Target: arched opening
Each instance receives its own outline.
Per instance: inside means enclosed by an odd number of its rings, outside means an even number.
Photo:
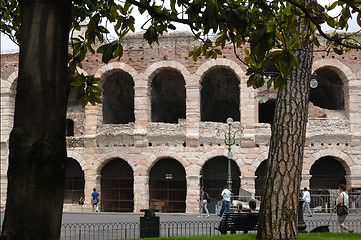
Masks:
[[[310,180],[311,208],[320,206],[324,209],[326,209],[333,206],[334,203],[334,199],[331,199],[332,193],[336,193],[338,188],[339,184],[346,184],[346,179],[345,177],[346,173],[344,168],[340,162],[335,158],[330,156],[326,156],[319,159],[312,165],[310,172],[312,176]]]
[[[338,189],[339,184],[346,184],[346,180],[345,175],[346,173],[344,168],[341,163],[334,158],[335,157],[328,156],[318,159],[312,166],[310,172],[312,176],[310,180],[310,187],[312,190],[331,189]]]
[[[228,158],[223,156],[219,156],[211,159],[206,162],[202,169],[201,174],[201,185],[209,195],[212,198],[219,200],[221,199],[221,192],[226,184],[228,177]],[[232,194],[236,196],[239,194],[240,184],[240,171],[235,161],[232,160],[231,163],[232,187]]]
[[[179,119],[186,119],[186,97],[185,82],[183,76],[178,72],[174,70],[163,70],[155,76],[152,82],[151,87],[151,116],[152,122],[177,123]]]
[[[267,159],[263,161],[262,161],[258,168],[257,169],[255,173],[256,176],[255,181],[255,196],[262,196],[266,174],[267,168]]]
[[[135,121],[134,112],[134,83],[132,77],[127,73],[123,71],[117,71],[108,76],[105,81],[103,87],[103,122],[106,124],[126,124]]]
[[[259,123],[269,123],[272,127],[274,115],[276,105],[276,101],[275,99],[271,99],[264,103],[259,103]]]
[[[64,203],[67,203],[78,204],[80,197],[84,197],[84,188],[85,182],[84,177],[84,173],[80,165],[75,159],[71,158],[67,158],[67,164],[65,174],[65,186],[64,199]]]
[[[201,84],[201,121],[221,122],[225,123],[228,117],[232,117],[234,121],[240,121],[240,91],[239,86],[240,82],[236,75],[231,71],[227,69],[223,68],[215,68],[217,69],[210,70],[204,77]]]
[[[150,182],[149,186],[150,188],[150,208],[160,210],[160,212],[166,213],[185,212],[186,188],[186,176],[184,168],[179,162],[174,159],[170,158],[166,158],[158,161],[152,168],[150,172]]]
[[[316,106],[327,109],[332,110],[344,110],[344,92],[342,80],[340,78],[333,70],[326,68],[322,68],[317,70],[316,71],[316,79],[319,85],[315,88],[311,88],[310,95],[310,101]]]
[[[74,136],[74,124],[73,120],[69,119],[66,119],[66,136]]]
[[[134,205],[133,170],[125,160],[117,158],[112,160],[105,165],[101,171],[101,208],[103,212],[134,212]]]

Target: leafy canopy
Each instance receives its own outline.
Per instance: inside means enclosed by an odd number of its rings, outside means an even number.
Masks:
[[[200,55],[210,58],[216,58],[222,54],[222,49],[229,44],[233,45],[235,55],[241,62],[247,66],[248,86],[261,87],[265,84],[264,75],[271,75],[271,79],[267,83],[269,88],[273,82],[274,87],[280,89],[285,83],[292,69],[299,66],[294,52],[309,44],[320,45],[316,36],[317,30],[326,40],[326,51],[332,51],[341,54],[352,49],[361,49],[361,44],[356,37],[357,33],[348,33],[348,21],[355,15],[358,26],[361,26],[361,0],[348,0],[334,1],[331,5],[324,8],[315,1],[305,5],[305,1],[289,0],[284,1],[258,0],[127,0],[123,1],[109,0],[73,0],[70,34],[72,52],[69,52],[69,76],[72,81],[72,86],[85,92],[83,100],[85,106],[88,102],[92,104],[100,103],[101,89],[96,85],[101,81],[91,76],[86,76],[78,71],[82,67],[82,62],[88,52],[102,54],[102,62],[107,63],[113,59],[122,58],[124,38],[129,31],[135,32],[134,24],[135,20],[131,13],[136,7],[141,14],[149,13],[150,18],[143,21],[147,24],[144,35],[149,44],[158,43],[158,37],[167,31],[176,29],[173,23],[178,22],[187,25],[199,42],[189,54],[195,62]],[[20,27],[20,9],[18,0],[1,0],[1,31],[11,37],[15,42],[18,38]],[[86,23],[86,30],[83,36],[74,35],[74,31],[78,30]],[[326,24],[335,30],[330,33],[323,32],[320,24]],[[108,40],[110,26],[115,31],[116,39]],[[327,12],[338,8],[340,14],[331,18]],[[103,44],[97,49],[93,49],[97,41]],[[240,50],[245,52],[246,57],[242,59],[239,54]],[[313,32],[306,31],[306,26],[310,26]]]

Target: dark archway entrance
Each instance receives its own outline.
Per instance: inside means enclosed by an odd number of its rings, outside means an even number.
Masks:
[[[134,110],[134,83],[132,77],[127,73],[123,71],[117,71],[108,76],[105,81],[103,87],[103,123],[108,124],[125,124],[135,121]]]
[[[210,197],[215,199],[220,200],[221,198],[220,194],[227,182],[228,168],[228,158],[223,156],[218,156],[220,157],[215,157],[207,161],[203,167],[201,174],[201,185],[209,195]],[[236,196],[239,194],[240,182],[240,171],[235,161],[232,160],[231,164],[232,184],[232,194]]]
[[[311,88],[310,95],[310,101],[316,106],[327,109],[332,110],[344,110],[344,90],[342,81],[338,75],[331,69],[326,68],[322,68],[316,71],[316,78],[318,82],[318,86],[315,88]]]
[[[266,178],[267,164],[267,159],[263,161],[262,161],[258,168],[257,169],[255,173],[256,176],[255,181],[255,196],[262,196],[264,186],[265,176]]]
[[[74,136],[74,124],[73,120],[69,119],[66,119],[66,136]]]
[[[184,168],[179,162],[174,159],[170,158],[166,158],[158,161],[152,168],[150,172],[150,185],[149,183],[150,191],[150,208],[155,209],[159,209],[161,212],[166,213],[185,212],[186,188],[186,176]]]
[[[338,184],[346,184],[345,174],[346,174],[345,170],[341,163],[334,158],[330,156],[326,156],[319,159],[312,165],[310,172],[312,176],[310,180],[310,188],[314,190],[329,189],[338,189]]]
[[[186,119],[186,97],[185,82],[183,76],[178,72],[174,70],[164,70],[156,75],[152,82],[151,87],[151,116],[152,122],[177,123],[179,119]]]
[[[64,203],[67,203],[78,204],[80,197],[84,197],[84,188],[85,182],[84,177],[84,173],[80,165],[75,159],[71,158],[67,158],[67,164],[65,176],[65,182]]]
[[[234,121],[240,121],[240,92],[239,85],[240,83],[236,75],[231,71],[227,69],[223,68],[215,68],[217,69],[210,70],[204,77],[201,84],[202,85],[201,94],[201,121],[226,122],[227,117],[232,117]]]
[[[271,99],[267,101],[267,102],[259,104],[259,123],[269,123],[272,127],[273,121],[275,108],[276,104],[276,100],[275,99]]]
[[[134,202],[133,173],[132,169],[127,162],[118,158],[111,161],[104,166],[101,172],[101,208],[103,212],[134,212]]]

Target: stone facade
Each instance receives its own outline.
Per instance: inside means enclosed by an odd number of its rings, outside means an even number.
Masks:
[[[102,168],[112,160],[118,158],[127,162],[133,171],[134,203],[134,212],[150,207],[150,173],[153,166],[161,159],[170,158],[177,160],[184,167],[186,180],[185,212],[197,212],[199,204],[198,198],[201,185],[202,169],[209,160],[218,157],[227,157],[228,149],[224,142],[224,135],[216,136],[217,129],[227,130],[227,124],[223,122],[202,121],[201,104],[202,82],[206,74],[215,69],[224,69],[232,74],[239,82],[239,105],[240,119],[232,124],[234,129],[242,129],[243,134],[236,135],[236,141],[232,148],[233,158],[240,171],[240,188],[256,195],[256,170],[268,156],[269,139],[271,132],[270,124],[259,122],[259,105],[277,97],[274,90],[248,88],[245,67],[235,58],[232,46],[226,47],[219,59],[206,59],[200,56],[196,63],[188,55],[189,50],[197,43],[189,33],[181,32],[161,37],[159,45],[149,46],[142,38],[142,34],[130,35],[124,45],[124,56],[118,61],[113,61],[108,64],[101,63],[101,55],[88,55],[84,62],[84,74],[95,75],[105,82],[112,73],[119,71],[128,73],[134,83],[134,121],[126,124],[103,124],[103,105],[81,107],[76,104],[69,104],[67,117],[74,122],[74,136],[67,137],[68,147],[68,157],[76,160],[84,173],[86,206],[81,208],[75,204],[65,204],[65,209],[72,211],[90,211],[89,200],[93,187],[101,190]],[[313,71],[328,69],[337,75],[341,82],[340,86],[344,97],[344,108],[335,110],[324,109],[311,104],[304,158],[301,187],[310,187],[311,169],[317,160],[324,157],[331,157],[340,163],[344,169],[346,182],[349,188],[361,188],[361,82],[360,53],[350,52],[341,56],[316,49],[314,55]],[[185,102],[186,110],[185,119],[179,119],[178,123],[153,122],[151,115],[152,81],[164,70],[170,70],[184,77],[186,97]],[[7,179],[6,175],[8,163],[8,142],[13,120],[17,78],[18,54],[2,54],[1,59],[1,208],[5,207]]]

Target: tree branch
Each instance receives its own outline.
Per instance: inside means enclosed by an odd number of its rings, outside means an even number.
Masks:
[[[153,7],[148,4],[144,4],[139,2],[135,0],[125,0],[128,2],[140,8],[147,10],[150,15],[154,17],[169,21],[181,23],[189,26],[193,29],[197,29],[193,26],[193,24],[198,23],[202,23],[202,21],[200,20],[195,20],[183,19],[171,17],[167,15],[161,13],[155,10],[154,9]]]
[[[354,1],[346,0],[339,0],[343,2],[344,2],[349,5],[352,9],[353,10],[358,13],[361,14],[361,5],[360,7],[356,7],[354,3]]]
[[[299,8],[305,14],[306,18],[314,24],[319,32],[321,36],[330,41],[335,42],[344,47],[352,49],[361,49],[361,46],[355,46],[347,44],[346,44],[339,38],[331,37],[324,33],[320,25],[309,12],[309,10],[303,6],[298,3],[291,0],[286,0],[286,1],[295,6]]]

